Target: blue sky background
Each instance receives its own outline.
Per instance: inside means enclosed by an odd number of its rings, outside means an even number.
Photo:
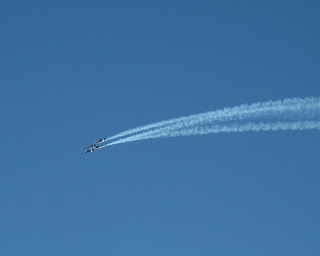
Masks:
[[[84,146],[99,138],[110,136],[127,129],[161,120],[259,101],[320,95],[320,34],[320,1],[80,1],[4,1],[0,1],[0,104],[1,108],[0,237],[0,255],[118,255],[203,255],[320,255],[319,156],[319,131],[222,134],[143,141],[110,147],[92,154],[81,155]]]

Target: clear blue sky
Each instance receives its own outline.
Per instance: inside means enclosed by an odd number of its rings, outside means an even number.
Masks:
[[[50,256],[57,255],[115,255],[119,256],[164,255],[204,256],[251,255],[320,255],[320,213],[319,198],[320,194],[319,131],[222,134],[144,141],[114,146],[91,154],[82,155],[83,147],[98,138],[110,136],[127,129],[165,119],[247,103],[295,97],[320,96],[320,15],[320,1],[87,1],[14,1],[2,0],[0,4],[0,104],[1,108],[0,237],[0,255]]]

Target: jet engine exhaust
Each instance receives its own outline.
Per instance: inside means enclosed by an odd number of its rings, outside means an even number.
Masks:
[[[229,132],[269,131],[290,130],[301,130],[320,129],[320,97],[312,97],[303,99],[299,98],[286,99],[281,101],[271,101],[255,103],[250,105],[246,104],[235,107],[197,114],[163,121],[131,129],[108,138],[107,140],[118,139],[103,146],[102,147],[141,140],[172,137],[183,136],[200,135],[212,133]]]

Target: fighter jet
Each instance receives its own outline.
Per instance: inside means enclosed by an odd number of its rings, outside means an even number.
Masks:
[[[93,152],[97,149],[101,149],[102,147],[103,146],[99,146],[93,145],[95,146],[83,152],[83,154],[90,153],[88,152]]]
[[[89,153],[90,152],[94,152],[95,150],[96,149],[92,148],[90,149],[89,149],[83,152],[83,154]]]
[[[98,140],[94,143],[97,144],[107,141],[106,140],[108,139],[105,138],[103,138]]]
[[[95,147],[97,143],[98,144],[104,142],[108,139],[105,138],[101,138],[103,139],[100,139],[96,141],[90,145],[86,146],[85,148]]]

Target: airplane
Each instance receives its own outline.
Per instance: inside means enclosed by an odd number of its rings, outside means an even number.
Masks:
[[[84,148],[96,147],[96,144],[98,144],[106,141],[108,139],[105,138],[101,138],[103,139],[100,139],[96,141],[90,145],[89,145]]]
[[[106,141],[108,139],[105,138],[103,138],[98,140],[94,143],[98,144]]]
[[[90,149],[89,149],[83,152],[83,154],[89,153],[90,152],[94,152],[95,150],[96,149],[92,148]]]
[[[103,146],[98,146],[94,145],[94,147],[87,150],[82,153],[85,154],[90,152],[93,152],[97,149],[101,149],[102,147]]]

